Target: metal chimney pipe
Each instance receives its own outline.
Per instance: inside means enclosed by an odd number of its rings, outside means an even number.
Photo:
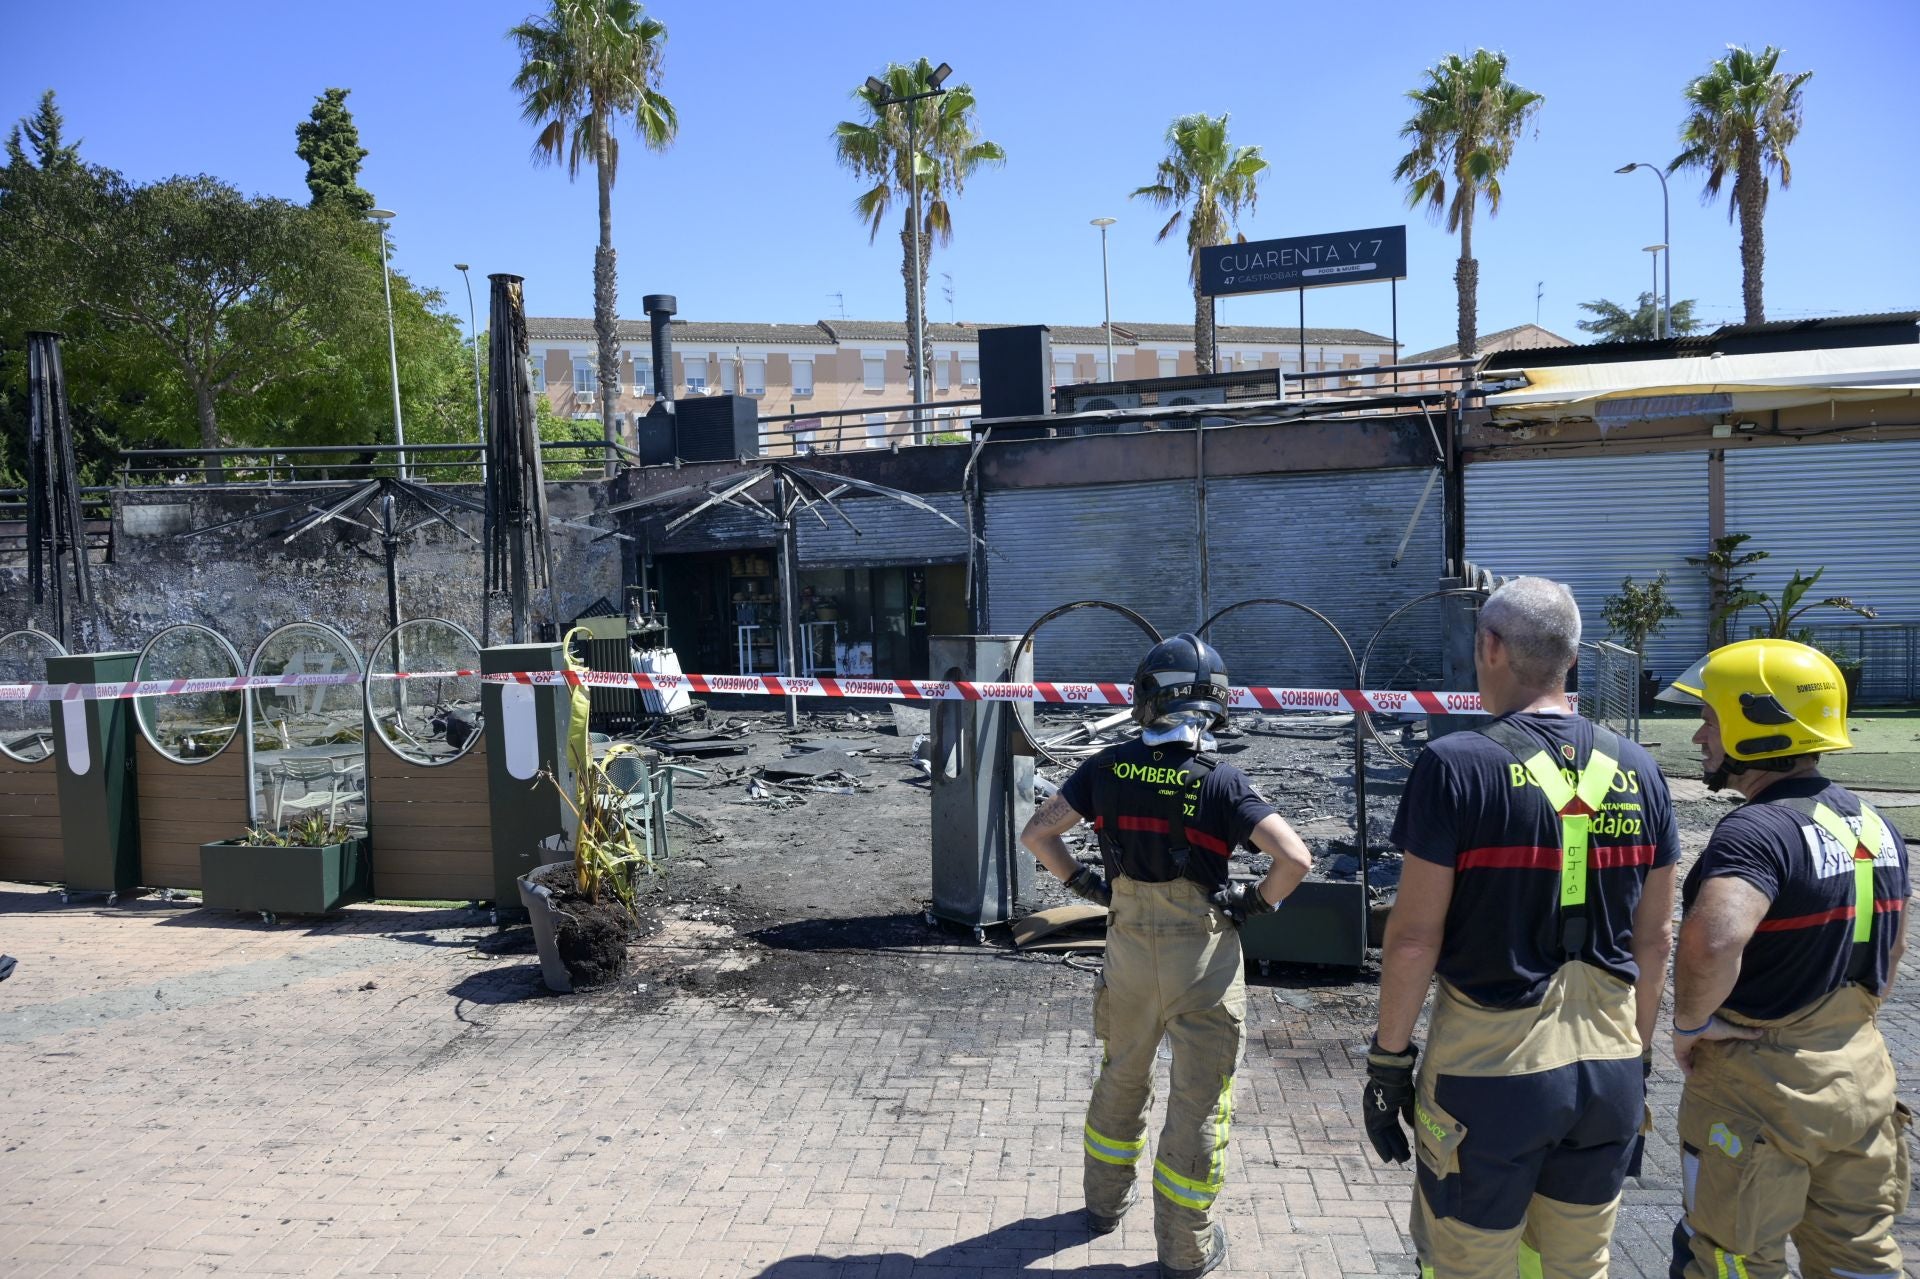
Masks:
[[[672,319],[677,309],[677,299],[674,295],[654,294],[643,297],[643,307],[649,318],[654,387],[657,402],[670,405],[674,398],[675,377],[673,364]]]

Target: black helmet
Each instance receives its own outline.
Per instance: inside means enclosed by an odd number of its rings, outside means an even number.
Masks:
[[[1137,667],[1133,682],[1133,719],[1145,726],[1171,714],[1190,710],[1207,712],[1212,718],[1211,727],[1223,727],[1227,721],[1226,707],[1230,688],[1224,659],[1213,647],[1193,633],[1182,633],[1156,644]]]

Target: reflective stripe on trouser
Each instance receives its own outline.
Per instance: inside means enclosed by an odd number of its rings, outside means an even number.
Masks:
[[[1439,987],[1416,1097],[1416,1175],[1411,1231],[1423,1273],[1437,1279],[1511,1279],[1517,1273],[1583,1279],[1607,1274],[1610,1238],[1627,1165],[1645,1110],[1632,987],[1590,965],[1574,961],[1558,970],[1538,1007],[1497,1011],[1477,1006],[1442,981]]]
[[[1245,1000],[1242,952],[1237,932],[1193,881],[1150,884],[1120,876],[1114,882],[1103,976],[1095,995],[1095,1030],[1105,1053],[1086,1116],[1084,1187],[1088,1209],[1102,1215],[1118,1214],[1135,1188],[1152,1098],[1155,1054],[1163,1037],[1169,1039],[1172,1053],[1166,1117],[1153,1158],[1155,1232],[1161,1262],[1186,1270],[1204,1264],[1211,1234],[1211,1209],[1224,1183],[1234,1073],[1242,1047]]]
[[[1891,1234],[1895,1218],[1908,1204],[1910,1161],[1906,1132],[1912,1116],[1896,1101],[1893,1066],[1873,1016],[1880,1001],[1858,985],[1849,985],[1789,1018],[1763,1023],[1721,1013],[1728,1020],[1764,1028],[1757,1041],[1709,1041],[1698,1045],[1679,1109],[1685,1219],[1675,1235],[1674,1276],[1763,1279],[1787,1275],[1785,1240],[1793,1238],[1805,1273],[1874,1279],[1902,1272],[1902,1252]]]

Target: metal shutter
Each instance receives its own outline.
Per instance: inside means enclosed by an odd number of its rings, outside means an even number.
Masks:
[[[1209,481],[1207,504],[1211,607],[1216,611],[1241,600],[1263,597],[1293,598],[1327,615],[1345,634],[1357,657],[1392,610],[1437,587],[1442,565],[1441,487],[1436,482],[1398,568],[1389,567],[1430,473],[1422,468],[1377,471],[1263,476]],[[1296,610],[1264,606],[1242,610],[1216,627],[1210,638],[1221,649],[1235,682],[1320,687],[1347,687],[1352,676],[1342,649],[1321,624]],[[1403,687],[1394,678],[1439,674],[1439,604],[1410,611],[1382,640],[1368,672],[1373,687]]]
[[[1197,595],[1197,531],[1194,487],[1191,480],[1069,488],[991,492],[985,498],[990,628],[997,633],[1019,635],[1046,611],[1073,600],[1099,597],[1139,611],[1165,635],[1193,626]],[[1085,610],[1051,624],[1036,638],[1034,649],[1036,678],[1128,680],[1147,648],[1147,638],[1125,619],[1104,611]]]
[[[1704,572],[1684,562],[1709,550],[1706,456],[1703,451],[1615,457],[1576,457],[1476,463],[1465,469],[1466,558],[1495,574],[1544,576],[1568,584],[1581,608],[1585,639],[1603,639],[1609,635],[1600,608],[1627,575],[1641,581],[1668,570],[1670,595],[1682,613],[1649,641],[1648,668],[1664,680],[1680,673],[1706,649],[1707,587]]]
[[[835,499],[835,503],[859,531],[858,535],[830,510],[816,506],[820,520],[802,510],[796,514],[799,564],[803,569],[892,565],[922,565],[965,562],[967,513],[961,493],[920,495],[929,503],[962,527],[956,528],[929,513],[890,498]]]

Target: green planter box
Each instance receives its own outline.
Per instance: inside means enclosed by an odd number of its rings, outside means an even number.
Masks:
[[[200,846],[202,897],[204,906],[269,914],[323,914],[371,897],[371,872],[368,839],[362,837],[340,844],[312,847],[258,847],[229,840]]]

